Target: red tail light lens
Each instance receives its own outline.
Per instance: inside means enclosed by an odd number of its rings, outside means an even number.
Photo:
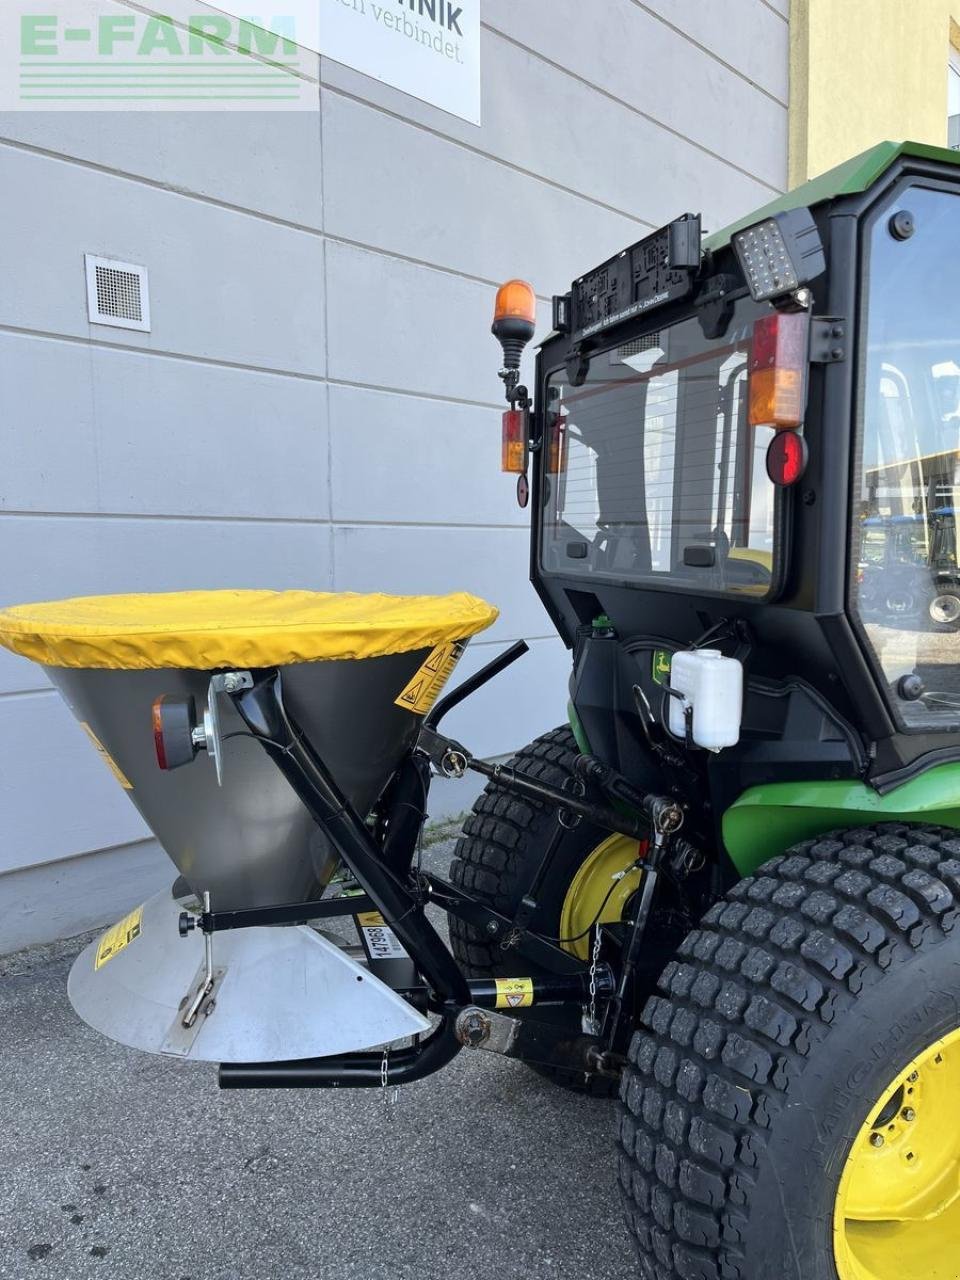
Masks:
[[[160,769],[166,771],[168,768],[164,738],[163,725],[163,709],[164,695],[153,701],[152,708],[152,723],[155,751],[158,765]]]
[[[171,771],[193,761],[199,748],[194,739],[194,730],[197,724],[195,700],[191,697],[179,698],[173,695],[162,695],[153,702],[151,711],[155,753],[159,768],[164,771]]]
[[[558,475],[566,471],[566,444],[565,415],[559,413],[549,417],[546,435],[546,470],[548,474]]]
[[[501,470],[507,473],[524,474],[527,469],[527,447],[525,414],[522,410],[512,409],[504,412],[502,420],[502,455]]]
[[[805,400],[809,318],[808,312],[775,313],[762,317],[755,322],[749,364],[749,422],[751,426],[772,426],[776,428],[795,428],[802,425]]]

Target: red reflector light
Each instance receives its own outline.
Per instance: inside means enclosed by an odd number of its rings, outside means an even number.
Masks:
[[[152,705],[152,722],[155,751],[158,765],[161,770],[168,770],[163,731],[163,713],[162,706],[165,694],[155,700]]]
[[[777,433],[770,442],[766,457],[766,467],[768,475],[773,484],[779,487],[788,487],[796,483],[804,474],[808,457],[808,450],[804,439],[794,431],[784,430]]]
[[[522,410],[512,409],[504,412],[502,419],[502,455],[501,468],[503,472],[519,474],[525,473],[527,469],[527,448],[525,415]]]
[[[807,312],[784,312],[766,315],[755,321],[749,363],[749,422],[751,426],[772,426],[778,428],[795,428],[802,425],[804,409],[808,339],[810,318]]]

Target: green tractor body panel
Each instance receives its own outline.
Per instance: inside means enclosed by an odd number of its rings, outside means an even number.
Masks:
[[[838,828],[849,828],[881,822],[925,822],[960,829],[960,763],[947,763],[931,769],[882,796],[859,781],[821,781],[766,784],[749,789],[725,812],[722,823],[724,844],[739,874],[749,876],[763,863],[796,842]]]
[[[584,755],[591,754],[590,745],[579,716],[571,699],[567,705],[568,721],[580,752]]]
[[[960,152],[914,142],[884,141],[783,195],[704,240],[704,249],[717,250],[727,244],[735,232],[782,212],[803,207],[813,207],[825,201],[866,191],[898,158],[908,156],[960,165]]]

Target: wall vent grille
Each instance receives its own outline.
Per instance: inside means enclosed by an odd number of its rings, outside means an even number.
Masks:
[[[88,308],[88,318],[91,323],[141,331],[150,331],[148,276],[146,267],[91,255],[85,255]]]

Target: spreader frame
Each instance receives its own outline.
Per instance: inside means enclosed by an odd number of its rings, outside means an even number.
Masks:
[[[219,1074],[220,1087],[373,1087],[408,1083],[443,1067],[463,1047],[489,1047],[510,1056],[553,1063],[582,1071],[609,1071],[615,1061],[623,1023],[621,1011],[629,1001],[633,955],[639,950],[656,886],[657,868],[684,816],[676,802],[658,796],[637,796],[633,814],[598,804],[519,773],[475,760],[461,745],[441,736],[435,726],[447,711],[525,652],[527,646],[517,646],[491,663],[435,709],[412,754],[428,757],[438,771],[458,775],[471,766],[517,792],[552,806],[570,822],[584,818],[605,830],[629,833],[640,841],[653,831],[644,887],[626,942],[620,975],[597,957],[589,967],[551,940],[496,912],[470,894],[436,876],[415,873],[412,865],[425,812],[425,802],[418,822],[406,824],[405,848],[393,850],[389,863],[369,826],[358,814],[284,706],[281,670],[255,671],[251,685],[229,694],[242,720],[332,842],[363,891],[363,896],[224,912],[208,907],[197,918],[203,933],[268,924],[280,925],[376,909],[401,942],[423,979],[423,987],[403,993],[415,1005],[440,1015],[434,1031],[411,1047],[395,1052],[376,1051],[283,1063],[222,1064]],[[521,1027],[496,1037],[490,1015],[478,1016],[482,1010],[502,1007],[497,982],[469,981],[424,912],[430,903],[485,930],[492,937],[507,936],[552,976],[530,980],[524,1004],[584,1005],[592,996],[610,1004],[609,1025],[578,1034],[524,1017]],[[402,798],[394,804],[397,811],[409,802]]]

